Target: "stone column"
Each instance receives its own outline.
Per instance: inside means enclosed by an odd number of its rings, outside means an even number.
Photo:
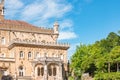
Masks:
[[[48,77],[47,70],[47,64],[45,60],[44,67],[44,80],[47,80],[47,75]]]
[[[31,76],[33,80],[35,80],[35,63],[32,63],[32,71]]]
[[[62,63],[59,63],[59,80],[63,80],[62,68]]]

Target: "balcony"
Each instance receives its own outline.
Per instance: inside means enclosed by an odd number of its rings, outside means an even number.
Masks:
[[[63,49],[68,49],[70,45],[67,43],[63,43],[49,42],[45,42],[34,40],[23,40],[19,39],[15,39],[11,41],[8,47],[9,48],[11,48],[15,46],[19,46],[23,45],[28,46],[32,46],[45,47],[52,47],[60,49],[62,48]]]
[[[60,63],[64,61],[59,57],[40,57],[35,59],[34,59],[30,62],[35,63],[40,63],[38,62],[42,63],[46,62],[59,63],[60,61]]]
[[[0,61],[9,62],[15,62],[15,58],[10,58],[4,57],[0,57]]]
[[[62,61],[60,57],[40,57],[36,59],[33,60],[36,61],[49,61],[52,62],[50,61],[61,62]]]

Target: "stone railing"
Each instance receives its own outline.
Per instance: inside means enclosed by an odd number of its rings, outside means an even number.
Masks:
[[[24,76],[20,77],[22,76],[17,76],[16,78],[14,77],[15,80],[33,80],[31,76]]]
[[[11,58],[5,57],[0,57],[0,61],[12,62],[16,61],[15,60],[15,58]]]
[[[56,62],[62,61],[60,57],[40,57],[33,60],[36,61],[58,61]]]
[[[70,45],[68,43],[64,43],[50,42],[45,42],[34,40],[23,40],[19,39],[15,39],[11,41],[9,45],[9,46],[13,44],[24,44],[28,45],[26,44],[30,45],[43,46],[51,46],[60,47],[64,47],[69,48]]]

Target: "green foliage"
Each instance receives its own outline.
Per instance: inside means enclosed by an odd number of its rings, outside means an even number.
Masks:
[[[120,72],[113,72],[109,73],[100,73],[95,75],[94,80],[120,80]]]
[[[67,79],[69,80],[73,80],[75,79],[71,76]]]
[[[87,60],[88,57],[90,55],[88,54],[89,52],[88,52],[89,50],[88,49],[89,49],[89,46],[86,46],[86,45],[80,45],[80,46],[77,46],[77,48],[75,54],[72,56],[71,61],[72,63],[71,63],[71,68],[74,74],[74,76],[80,77],[83,72],[82,71],[84,71],[84,69],[83,68],[86,68],[89,67],[89,64],[82,65],[82,63],[84,63],[83,60],[85,60],[86,59]],[[82,67],[84,67],[82,68]]]
[[[120,63],[120,36],[117,34],[113,32],[112,32],[107,36],[108,37],[99,41],[97,41],[93,44],[89,45],[83,45],[77,46],[76,52],[75,52],[71,58],[71,69],[74,74],[75,77],[79,77],[84,73],[90,73],[91,76],[100,76],[98,75],[103,76],[99,74],[104,73],[107,75],[108,69],[109,71],[111,66],[111,69],[114,69],[116,63]],[[120,74],[118,73],[114,73],[116,74],[111,73],[111,75]],[[108,63],[110,64],[108,67]]]

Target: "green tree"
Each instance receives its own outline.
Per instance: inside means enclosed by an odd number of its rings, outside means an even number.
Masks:
[[[114,76],[116,75],[119,75],[119,73],[111,73],[111,71],[115,71],[116,68],[116,71],[119,71],[119,67],[118,67],[120,64],[120,36],[117,34],[113,32],[112,32],[110,33],[109,33],[107,37],[104,39],[99,40],[101,41],[97,41],[93,44],[89,45],[83,45],[77,46],[77,48],[75,52],[71,58],[71,68],[74,74],[74,77],[78,77],[80,78],[82,74],[87,72],[88,73],[92,76],[96,75],[95,76],[95,78],[100,79],[115,79],[119,78]],[[115,77],[108,77],[108,75],[111,75]]]

